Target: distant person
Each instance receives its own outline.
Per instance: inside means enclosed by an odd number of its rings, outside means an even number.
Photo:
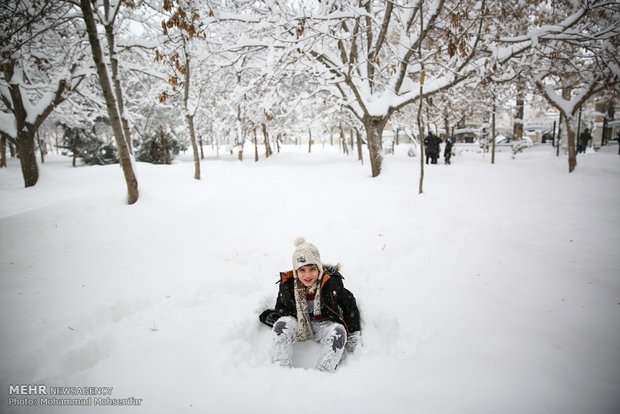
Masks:
[[[446,142],[444,150],[444,160],[445,164],[450,165],[451,163],[452,149],[453,145],[452,141],[449,137],[447,140],[446,138]]]
[[[580,135],[579,138],[579,142],[578,153],[585,153],[588,143],[592,138],[590,131],[587,127]]]
[[[431,164],[437,164],[437,160],[439,156],[440,152],[440,147],[441,139],[433,134],[429,133],[425,140],[425,146],[427,149],[426,163],[427,165],[430,157]]]
[[[293,343],[313,340],[321,345],[321,355],[316,364],[317,370],[334,373],[345,351],[353,352],[360,341],[360,315],[354,295],[343,286],[343,277],[339,272],[339,266],[332,266],[322,263],[318,249],[312,244],[308,243],[301,237],[294,242],[296,247],[292,256],[293,270],[280,273],[279,291],[274,309],[267,309],[259,317],[260,321],[272,328],[272,362],[283,366],[292,367]]]
[[[436,165],[441,152],[440,145],[442,141],[438,136],[433,135],[433,143],[432,141],[433,149],[431,163]]]
[[[429,164],[429,160],[431,156],[430,153],[431,150],[428,148],[430,148],[431,138],[431,134],[430,134],[426,136],[424,140],[424,145],[425,155],[426,161],[425,161],[427,165]]]
[[[481,136],[479,140],[479,143],[480,147],[483,151],[483,153],[485,153],[489,151],[490,136],[489,132],[487,128],[483,128],[481,132]]]

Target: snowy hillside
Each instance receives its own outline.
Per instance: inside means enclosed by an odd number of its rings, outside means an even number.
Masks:
[[[620,410],[620,163],[616,146],[579,156],[577,171],[568,175],[565,155],[556,158],[551,147],[534,147],[512,159],[510,153],[499,153],[495,166],[478,151],[459,149],[452,165],[426,165],[424,195],[418,195],[419,159],[407,157],[407,146],[397,148],[396,156],[386,155],[381,176],[371,179],[369,166],[318,144],[309,155],[305,148],[287,147],[268,160],[237,162],[231,155],[202,162],[203,181],[193,180],[193,165],[189,158],[164,167],[137,163],[141,195],[137,205],[125,205],[126,189],[119,166],[71,168],[71,159],[50,155],[34,188],[24,189],[19,164],[14,159],[0,173],[0,407],[1,413],[329,413],[388,413],[617,414]],[[279,271],[289,270],[294,238],[302,236],[318,246],[325,263],[342,263],[346,286],[356,295],[362,314],[363,347],[349,356],[333,375],[310,370],[313,344],[299,344],[298,368],[286,369],[269,364],[270,329],[257,323],[259,312],[275,303]],[[113,387],[105,397],[143,399],[134,407],[9,406],[11,384],[41,384],[47,387]],[[29,399],[81,397],[90,395],[47,395],[29,395]]]

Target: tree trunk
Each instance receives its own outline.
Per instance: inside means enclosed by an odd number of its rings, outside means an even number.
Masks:
[[[4,168],[7,167],[7,161],[6,152],[7,140],[4,136],[0,138],[0,168]]]
[[[237,136],[237,140],[236,143],[238,148],[240,148],[237,151],[237,160],[239,161],[243,161],[243,147],[245,143],[246,142],[241,141]]]
[[[22,100],[21,89],[19,85],[10,85],[10,92],[14,107],[13,109],[16,120],[17,128],[16,151],[20,161],[25,187],[29,187],[33,186],[37,183],[39,175],[35,151],[34,133],[35,129],[31,125],[26,123],[27,113]]]
[[[200,153],[200,159],[203,160],[204,160],[203,142],[203,139],[201,138],[199,139]]]
[[[522,80],[518,78],[517,85],[517,93],[515,113],[514,119],[513,136],[513,141],[521,141],[523,134],[524,103],[525,97],[524,85]]]
[[[200,161],[194,125],[194,116],[193,112],[189,107],[190,81],[191,81],[190,72],[190,56],[187,49],[187,43],[183,37],[183,49],[185,57],[185,73],[184,96],[184,104],[192,148],[195,168],[194,178],[197,180],[201,180]]]
[[[46,149],[45,148],[45,141],[43,140],[41,140],[39,132],[37,130],[36,136],[37,140],[37,144],[39,148],[39,150],[41,162],[43,164],[45,161],[44,157]]]
[[[33,122],[27,120],[29,115],[24,103],[29,98],[22,96],[22,88],[20,84],[16,83],[9,83],[8,91],[10,94],[12,106],[10,109],[14,114],[17,132],[15,139],[16,150],[19,156],[22,170],[25,187],[29,187],[34,186],[37,182],[39,177],[35,151],[35,144],[34,137],[39,127],[56,106],[64,100],[63,93],[66,87],[66,80],[62,79],[58,83],[55,94],[54,99],[46,105]],[[5,79],[11,80],[16,70],[22,70],[19,66],[16,61],[12,60],[4,67],[5,75]],[[28,106],[32,106],[32,103],[28,102]]]
[[[340,123],[339,128],[340,143],[344,154],[348,155],[349,152],[346,140],[342,126],[342,123]]]
[[[186,118],[187,118],[188,125],[190,134],[190,138],[193,152],[194,163],[195,167],[195,171],[194,178],[199,181],[201,178],[200,161],[195,133],[194,122],[194,116],[188,113]]]
[[[422,65],[420,85],[419,98],[419,104],[417,116],[417,122],[419,139],[420,155],[420,167],[419,190],[419,194],[423,194],[424,170],[425,159],[424,138],[424,131],[421,118],[423,106],[423,91],[425,75],[425,70],[423,65]],[[420,19],[422,19],[422,15],[421,13]]]
[[[237,123],[236,133],[235,144],[238,148],[238,159],[239,161],[243,161],[243,155],[245,140],[240,139],[242,135],[241,130],[240,123]],[[231,153],[232,155],[232,151],[231,149]]]
[[[131,140],[131,135],[129,125],[124,112],[124,101],[120,82],[118,74],[118,61],[115,48],[114,23],[116,16],[110,16],[110,7],[109,0],[104,0],[105,17],[107,22],[104,26],[105,28],[111,67],[111,76],[117,101],[119,114],[123,132],[127,145],[130,154],[133,154],[133,148]]]
[[[383,157],[382,152],[382,132],[389,117],[375,117],[365,116],[363,119],[363,123],[366,133],[370,158],[372,177],[380,176]]]
[[[353,129],[350,129],[349,145],[352,152],[354,149],[354,134]]]
[[[25,131],[18,131],[17,149],[17,153],[19,157],[24,181],[25,183],[25,187],[29,187],[33,186],[37,183],[39,175],[36,157],[34,138],[33,134],[31,134]]]
[[[259,160],[258,150],[257,141],[256,126],[253,130],[254,139],[255,153],[255,162],[258,162]]]
[[[162,159],[162,163],[165,164],[169,164],[172,162],[169,158],[169,152],[167,148],[167,140],[165,134],[163,130],[163,127],[160,126],[160,130],[161,146],[162,150],[160,151]]]
[[[362,164],[363,166],[363,159],[362,142],[361,135],[360,131],[356,128],[355,129],[356,136],[357,140],[358,158],[358,159]]]
[[[266,158],[268,158],[272,154],[271,145],[270,147],[269,137],[266,125],[265,123],[262,123],[262,129],[264,137],[265,150],[266,154]]]
[[[492,141],[492,150],[491,163],[494,164],[495,162],[496,140],[496,106],[494,102],[492,111],[492,131],[491,135]]]
[[[572,114],[564,114],[565,123],[567,134],[567,145],[568,155],[569,173],[573,172],[577,166],[576,145],[576,135],[573,126],[574,122],[574,118]]]
[[[419,194],[423,193],[424,174],[425,156],[424,135],[424,131],[422,126],[421,117],[421,113],[419,110],[418,115],[418,120],[417,118],[419,140],[420,156],[420,167],[419,190]]]
[[[311,153],[312,143],[312,133],[310,128],[309,131],[309,143],[308,152]]]
[[[76,127],[75,130],[75,135],[73,139],[72,148],[73,155],[72,164],[73,167],[76,167],[77,151],[77,147],[79,139],[79,131]]]
[[[134,204],[139,198],[138,183],[134,170],[131,155],[123,131],[116,101],[112,89],[106,66],[103,60],[103,55],[97,32],[97,28],[90,2],[90,0],[80,0],[80,7],[83,13],[83,17],[85,24],[100,84],[105,100],[108,114],[114,134],[119,155],[120,163],[125,179],[128,192],[128,204]]]

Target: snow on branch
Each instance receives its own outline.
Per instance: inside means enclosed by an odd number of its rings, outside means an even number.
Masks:
[[[1,111],[0,114],[0,132],[8,136],[13,139],[16,139],[17,135],[16,119],[13,113]]]
[[[543,25],[539,28],[535,28],[525,35],[510,37],[503,37],[499,39],[499,43],[503,43],[507,44],[512,43],[517,43],[517,44],[525,42],[534,45],[541,39],[550,40],[556,40],[558,35],[566,35],[567,31],[581,21],[588,11],[587,6],[583,6],[574,13],[566,18],[564,21],[558,24],[553,24]]]
[[[592,79],[590,83],[577,88],[573,88],[573,92],[570,99],[564,99],[557,91],[557,86],[545,82],[544,76],[534,73],[533,78],[536,85],[553,106],[557,107],[566,117],[572,117],[583,103],[590,97],[595,94],[610,86],[613,82],[606,78],[598,77]]]

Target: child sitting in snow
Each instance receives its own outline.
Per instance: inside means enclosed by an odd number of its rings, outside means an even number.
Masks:
[[[339,272],[339,266],[322,265],[318,248],[299,237],[295,243],[296,248],[293,254],[293,271],[280,273],[280,286],[275,308],[266,310],[259,317],[260,321],[271,327],[273,332],[272,353],[272,361],[283,366],[292,366],[293,344],[311,339],[321,344],[321,355],[317,362],[317,369],[329,372],[335,371],[346,347],[347,352],[353,352],[360,339],[360,316],[354,295],[343,286],[343,277]]]

